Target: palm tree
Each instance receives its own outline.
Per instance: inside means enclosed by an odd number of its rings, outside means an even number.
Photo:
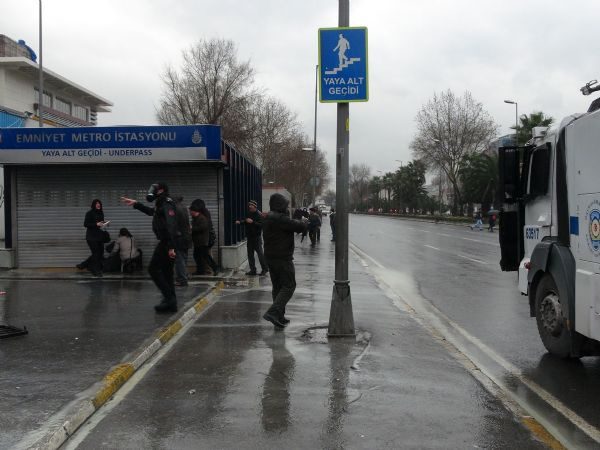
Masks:
[[[481,203],[483,212],[487,211],[494,198],[498,174],[498,157],[496,153],[479,153],[466,156],[460,172],[460,178],[462,183],[464,200],[470,203]]]
[[[554,117],[546,116],[543,112],[539,111],[537,112],[532,112],[529,116],[525,114],[519,117],[520,124],[517,129],[517,138],[518,145],[523,145],[532,138],[532,131],[534,127],[550,127],[554,122]],[[512,126],[511,129],[515,129],[516,126]]]

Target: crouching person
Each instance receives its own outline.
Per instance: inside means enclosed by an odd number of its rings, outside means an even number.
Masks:
[[[119,261],[119,270],[125,273],[131,273],[137,270],[142,270],[141,255],[141,250],[136,248],[134,238],[127,228],[121,228],[119,232],[119,236],[112,250],[111,255],[118,255]]]
[[[288,201],[283,195],[275,193],[271,196],[269,201],[270,211],[264,220],[263,225],[264,253],[272,284],[272,292],[273,304],[262,317],[280,329],[290,322],[285,317],[285,309],[296,288],[295,271],[293,262],[294,244],[294,233],[302,233],[306,231],[307,225],[302,221],[291,219],[287,211]]]

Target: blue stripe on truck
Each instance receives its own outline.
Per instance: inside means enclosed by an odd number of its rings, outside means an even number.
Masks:
[[[578,236],[579,234],[579,221],[577,216],[570,216],[570,234]]]

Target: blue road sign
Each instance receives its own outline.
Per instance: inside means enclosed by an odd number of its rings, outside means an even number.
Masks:
[[[368,66],[367,27],[341,27],[339,28],[322,28],[318,30],[319,38],[319,74],[320,102],[355,102],[368,100]]]

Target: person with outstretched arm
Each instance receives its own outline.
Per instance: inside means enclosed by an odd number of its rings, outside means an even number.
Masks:
[[[272,323],[277,328],[284,328],[289,322],[285,317],[286,306],[296,289],[295,272],[293,261],[294,245],[294,233],[302,233],[306,231],[307,225],[302,221],[291,219],[287,210],[288,206],[288,201],[283,195],[276,193],[271,196],[269,201],[270,211],[264,219],[263,224],[264,252],[269,271],[272,284],[272,294],[273,304],[263,316],[264,319]]]
[[[269,272],[264,258],[263,249],[262,227],[263,219],[257,208],[257,202],[254,200],[250,200],[248,204],[248,209],[246,217],[235,222],[237,225],[244,224],[246,230],[247,244],[247,253],[250,271],[246,273],[246,275],[253,276],[257,275],[256,265],[254,253],[256,253],[261,267],[260,276],[264,276]]]
[[[177,235],[177,228],[176,207],[175,202],[168,196],[168,186],[163,182],[157,182],[151,185],[146,198],[149,203],[155,202],[155,207],[150,207],[142,204],[135,200],[125,197],[120,197],[124,203],[152,217],[152,228],[159,242],[156,246],[148,269],[150,275],[163,296],[162,301],[153,308],[158,313],[168,313],[177,311],[177,301],[175,290],[173,269],[176,255],[175,246]]]

